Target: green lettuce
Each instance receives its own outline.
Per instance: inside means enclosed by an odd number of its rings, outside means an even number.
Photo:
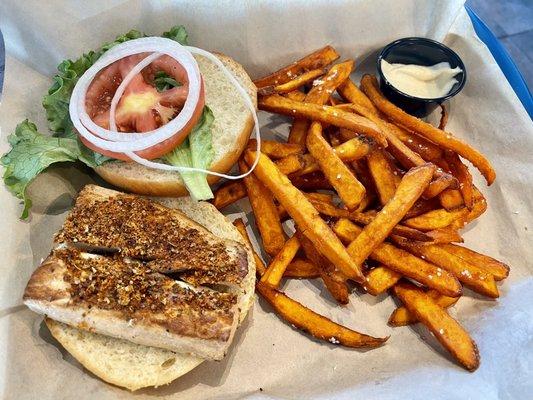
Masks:
[[[53,163],[64,162],[74,162],[78,160],[93,168],[101,164],[102,160],[95,156],[84,154],[85,150],[76,138],[67,138],[55,137],[39,133],[35,124],[26,120],[16,126],[15,132],[8,137],[8,141],[11,146],[11,150],[0,158],[0,162],[5,168],[3,179],[6,186],[16,197],[22,199],[24,207],[21,218],[27,219],[32,202],[26,195],[26,189],[36,176]]]
[[[167,153],[162,159],[169,164],[177,166],[190,167],[205,169],[209,167],[214,157],[214,151],[212,145],[212,134],[211,130],[214,120],[214,116],[211,110],[205,106],[200,120],[182,144],[169,153]],[[199,200],[206,200],[214,197],[207,180],[206,173],[197,172],[182,172],[180,174],[192,198]]]
[[[44,98],[42,103],[45,110],[49,129],[53,132],[52,136],[41,134],[35,125],[27,120],[19,124],[8,139],[12,149],[0,158],[0,163],[6,168],[3,175],[4,183],[15,196],[23,200],[24,208],[21,218],[27,218],[32,201],[26,196],[26,189],[35,177],[53,163],[62,162],[81,162],[93,168],[111,160],[107,157],[93,151],[84,145],[78,137],[69,116],[69,103],[72,92],[79,78],[89,68],[108,50],[120,43],[147,36],[138,30],[132,30],[127,33],[117,37],[114,41],[106,43],[98,50],[89,52],[74,60],[65,60],[58,65],[58,73],[53,79],[53,83]],[[195,138],[187,140],[180,152],[186,153],[183,165],[196,165],[206,169],[211,163],[214,154],[211,145],[211,127],[213,116],[210,111],[206,111],[191,135]],[[208,198],[210,191],[203,174],[189,174],[185,179],[192,190],[201,198]],[[161,36],[177,41],[183,45],[187,45],[188,36],[184,26],[176,26]],[[160,75],[158,83],[162,91],[180,84],[168,76]],[[205,151],[205,155],[200,154]]]
[[[155,75],[153,83],[159,93],[170,89],[176,87],[182,86],[182,84],[169,75],[163,71],[157,71]]]

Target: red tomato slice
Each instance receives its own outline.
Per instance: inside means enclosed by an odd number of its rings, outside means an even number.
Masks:
[[[147,67],[132,80],[127,87],[117,106],[115,116],[116,125],[119,132],[145,132],[153,130],[167,123],[178,114],[187,98],[188,92],[188,81],[186,71],[178,62],[167,55],[163,55]],[[99,72],[87,90],[85,102],[87,112],[96,124],[109,130],[109,111],[113,96],[123,79],[133,67],[149,54],[143,53],[124,58],[110,65]],[[191,118],[181,130],[168,139],[149,148],[136,152],[141,157],[148,159],[158,158],[172,150],[183,142],[200,118],[205,104],[204,87],[202,80],[199,101]],[[163,71],[172,77],[183,85],[160,93],[149,82],[153,82],[154,76],[157,71]],[[101,154],[121,160],[130,161],[129,157],[122,153],[111,152],[100,148],[80,136],[81,141],[88,147]]]

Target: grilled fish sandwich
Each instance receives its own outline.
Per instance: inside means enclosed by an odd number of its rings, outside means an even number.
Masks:
[[[46,315],[51,332],[83,365],[106,381],[134,390],[146,386],[155,386],[167,383],[193,368],[204,360],[220,360],[227,352],[237,328],[253,302],[255,266],[249,249],[231,223],[210,204],[193,202],[189,199],[164,199],[159,202],[90,185],[80,192],[75,205],[55,238],[54,249],[32,275],[24,292],[24,303],[34,311]],[[135,364],[137,375],[126,372],[129,364]],[[156,363],[153,358],[138,357],[148,352],[156,355]],[[115,368],[101,368],[105,360]]]

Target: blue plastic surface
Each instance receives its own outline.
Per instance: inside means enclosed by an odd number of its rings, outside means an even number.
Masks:
[[[464,6],[471,19],[476,33],[489,49],[496,61],[531,118],[533,119],[533,99],[530,91],[525,81],[516,65],[501,43],[487,26],[475,13],[469,6]]]

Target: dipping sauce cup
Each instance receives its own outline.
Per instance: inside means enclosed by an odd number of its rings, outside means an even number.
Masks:
[[[401,108],[405,111],[418,117],[424,117],[431,113],[438,105],[454,96],[461,91],[466,82],[466,69],[460,57],[452,50],[441,43],[430,39],[418,37],[410,37],[396,40],[383,48],[378,57],[377,64],[377,68],[381,92],[392,102]],[[381,65],[382,60],[392,63],[420,65],[425,66],[432,66],[439,63],[446,62],[453,68],[459,67],[462,70],[454,77],[457,81],[445,96],[434,98],[422,98],[410,95],[401,91],[392,85],[386,78],[382,70]]]

